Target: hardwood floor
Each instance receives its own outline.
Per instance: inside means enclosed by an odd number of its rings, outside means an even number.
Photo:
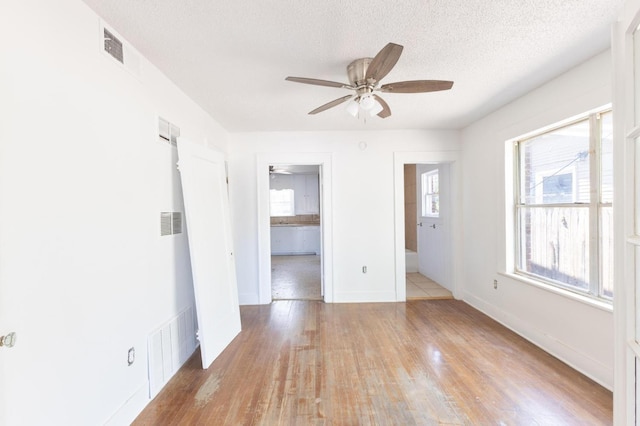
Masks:
[[[355,304],[328,304],[312,301],[278,301],[270,305],[241,307],[243,331],[206,371],[199,368],[199,354],[195,354],[137,419],[134,425],[541,425],[595,425],[612,423],[612,396],[610,392],[464,303],[453,300],[420,301],[401,303]]]

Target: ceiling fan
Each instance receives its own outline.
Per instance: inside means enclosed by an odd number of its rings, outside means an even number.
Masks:
[[[283,174],[287,175],[292,174],[290,171],[283,168],[275,168],[274,166],[270,165],[269,168],[269,173],[270,175],[277,174]]]
[[[386,76],[396,64],[403,50],[403,46],[389,42],[374,58],[365,58],[357,59],[348,65],[347,72],[349,84],[318,79],[288,76],[286,80],[300,83],[349,89],[355,91],[355,93],[336,99],[309,112],[308,114],[316,114],[348,101],[347,110],[352,116],[357,116],[359,112],[365,112],[372,116],[377,115],[382,118],[390,117],[391,113],[389,106],[383,99],[373,92],[402,93],[419,93],[448,90],[453,86],[453,81],[433,80],[418,80],[397,82],[379,85],[380,80]]]

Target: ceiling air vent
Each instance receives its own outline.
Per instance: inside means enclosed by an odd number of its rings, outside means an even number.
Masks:
[[[116,37],[106,28],[103,28],[104,45],[104,49],[107,53],[113,57],[121,63],[124,64],[124,58],[123,43]]]

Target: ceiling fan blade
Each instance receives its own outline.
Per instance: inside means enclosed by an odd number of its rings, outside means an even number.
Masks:
[[[336,106],[347,101],[348,100],[354,96],[352,95],[348,95],[334,100],[319,107],[309,112],[308,114],[313,115],[331,108]]]
[[[323,86],[332,87],[353,89],[353,87],[345,83],[342,83],[324,80],[318,79],[299,77],[293,77],[289,76],[284,80],[295,82],[307,84]]]
[[[389,42],[373,59],[367,68],[366,77],[367,80],[372,79],[376,81],[379,81],[388,74],[397,62],[403,50],[403,46]]]
[[[387,103],[380,97],[374,94],[373,97],[377,100],[375,101],[379,102],[383,109],[383,110],[378,113],[377,115],[382,118],[386,118],[390,116],[391,112],[389,107]]]
[[[407,81],[391,83],[380,86],[380,91],[384,92],[399,93],[420,93],[447,90],[451,89],[453,85],[453,81],[429,80],[418,80],[414,81]]]

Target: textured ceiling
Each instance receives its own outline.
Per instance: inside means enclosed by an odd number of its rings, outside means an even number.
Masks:
[[[229,131],[282,131],[410,129],[455,129],[463,127],[607,48],[610,40],[610,27],[623,0],[412,0],[399,2],[378,0],[270,1],[240,0],[83,0]],[[388,118],[356,119],[347,114],[342,105],[316,115],[307,115],[308,111],[351,92],[345,89],[314,86],[284,81],[288,75],[347,82],[346,67],[354,59],[374,56],[388,41],[403,45],[404,51],[395,68],[383,79],[382,83],[420,79],[454,80],[453,90],[419,94],[383,94],[394,115]]]

